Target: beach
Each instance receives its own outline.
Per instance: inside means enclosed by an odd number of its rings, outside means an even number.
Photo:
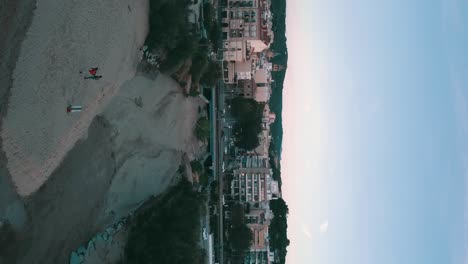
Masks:
[[[149,196],[161,194],[172,183],[184,155],[196,156],[203,151],[193,133],[199,110],[205,104],[199,97],[186,97],[177,82],[166,76],[137,72],[148,27],[148,0],[131,0],[110,1],[38,0],[30,26],[21,42],[15,66],[11,66],[11,87],[9,95],[1,125],[2,160],[0,219],[14,223],[18,241],[15,246],[20,253],[14,263],[63,263],[67,261],[72,250],[89,240],[95,233],[136,209]],[[99,80],[84,79],[90,67],[98,67]],[[81,112],[66,113],[68,105],[81,105]]]
[[[1,134],[3,141],[3,147],[8,160],[8,167],[18,193],[23,196],[27,196],[38,189],[47,179],[78,139],[86,137],[86,131],[93,117],[100,112],[115,94],[122,83],[134,75],[138,59],[139,50],[142,46],[147,32],[146,24],[147,10],[146,1],[66,1],[44,0],[38,2],[30,28],[21,46],[20,54],[13,75],[13,81],[7,114],[4,119]],[[99,81],[85,80],[80,72],[92,67],[100,67],[99,74],[104,77]],[[69,115],[65,110],[68,105],[82,105],[84,109],[81,115]]]

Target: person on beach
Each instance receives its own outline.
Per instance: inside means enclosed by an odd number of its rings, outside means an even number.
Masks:
[[[98,67],[93,67],[95,68],[92,68],[88,70],[91,75],[95,76],[97,73]]]
[[[93,67],[92,69],[91,67],[88,71],[91,75],[95,76],[97,74],[98,68],[99,67]],[[82,71],[78,72],[81,74],[84,72]]]
[[[94,75],[90,76],[84,77],[84,79],[89,79],[98,80],[102,78],[102,76],[101,75],[97,76],[99,75]]]

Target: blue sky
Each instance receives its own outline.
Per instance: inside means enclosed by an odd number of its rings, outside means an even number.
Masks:
[[[412,264],[416,263],[433,264],[468,263],[466,255],[466,176],[468,172],[468,2],[460,0],[435,1],[431,0],[354,0],[304,1],[287,1],[287,31],[289,58],[284,94],[284,143],[282,169],[284,195],[290,207],[289,234],[291,241],[287,263],[360,264]]]

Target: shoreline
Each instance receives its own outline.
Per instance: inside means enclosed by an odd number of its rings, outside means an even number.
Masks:
[[[123,83],[134,76],[139,57],[139,48],[143,45],[147,32],[146,18],[148,14],[146,0],[137,1],[121,0],[116,4],[111,1],[94,2],[90,0],[77,2],[73,1],[44,0],[37,5],[30,27],[23,41],[13,73],[13,80],[7,112],[3,119],[1,134],[3,142],[2,147],[8,160],[7,166],[16,190],[23,197],[27,197],[36,191],[48,178],[79,139],[86,138],[86,132],[93,117],[101,112],[117,93]],[[100,81],[83,80],[79,72],[91,66],[99,66],[99,74],[104,76]],[[83,111],[79,114],[66,114],[65,107],[71,104],[83,105]],[[127,3],[132,5],[131,12],[127,7]]]
[[[19,57],[22,44],[30,27],[34,17],[34,12],[36,8],[36,0],[12,1],[8,1],[0,11],[0,30],[2,34],[0,41],[0,131],[2,130],[4,118],[6,116],[13,83],[13,73]],[[26,213],[22,199],[17,193],[9,171],[7,167],[7,161],[6,154],[3,149],[3,138],[0,136],[0,220],[7,220],[13,227],[17,231],[21,231],[24,227],[27,221]]]
[[[161,74],[150,81],[138,72],[139,49],[146,36],[147,1],[120,0],[118,4],[106,9],[110,1],[97,2],[98,9],[86,3],[66,0],[49,9],[58,0],[43,0],[36,9],[36,0],[29,0],[31,17],[20,16],[29,22],[20,35],[16,29],[9,30],[18,40],[14,43],[5,38],[4,45],[11,45],[12,55],[5,49],[0,58],[14,58],[14,63],[2,63],[2,67],[7,67],[8,77],[3,79],[7,85],[0,84],[0,100],[11,101],[9,105],[1,102],[0,140],[0,220],[7,219],[19,227],[15,229],[18,239],[11,244],[20,254],[0,258],[0,263],[43,263],[48,260],[59,264],[67,260],[71,251],[125,212],[146,195],[157,194],[166,189],[177,170],[182,153],[197,154],[201,149],[193,133],[199,107],[203,104],[202,99],[185,96],[177,82]],[[97,62],[104,77],[99,81],[85,81],[78,73],[78,67]],[[21,171],[26,167],[39,168],[48,162],[47,156],[54,158],[47,170],[29,170],[37,174],[45,171],[46,177],[23,177]],[[82,112],[67,116],[65,111],[67,99],[84,106]],[[123,14],[116,23],[115,14]],[[140,97],[141,104],[136,104],[134,99]],[[5,95],[11,87],[11,97]],[[103,31],[111,37],[100,36]],[[76,127],[77,133],[68,135]],[[108,11],[104,18],[99,14]],[[53,26],[44,22],[54,21]],[[127,1],[133,7],[127,9]],[[81,43],[85,39],[93,43]],[[4,22],[5,28],[12,25]],[[90,50],[83,47],[90,44]],[[17,168],[10,173],[10,167]],[[82,20],[92,25],[83,24]]]

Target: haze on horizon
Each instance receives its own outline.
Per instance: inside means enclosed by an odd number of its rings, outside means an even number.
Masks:
[[[468,263],[466,236],[466,179],[468,165],[468,2],[460,0],[413,0],[367,0],[345,1],[296,0],[287,2],[286,22],[288,45],[288,67],[284,88],[283,124],[284,130],[282,161],[283,195],[289,206],[288,234],[292,244],[288,247],[287,263],[356,264],[453,264]]]

